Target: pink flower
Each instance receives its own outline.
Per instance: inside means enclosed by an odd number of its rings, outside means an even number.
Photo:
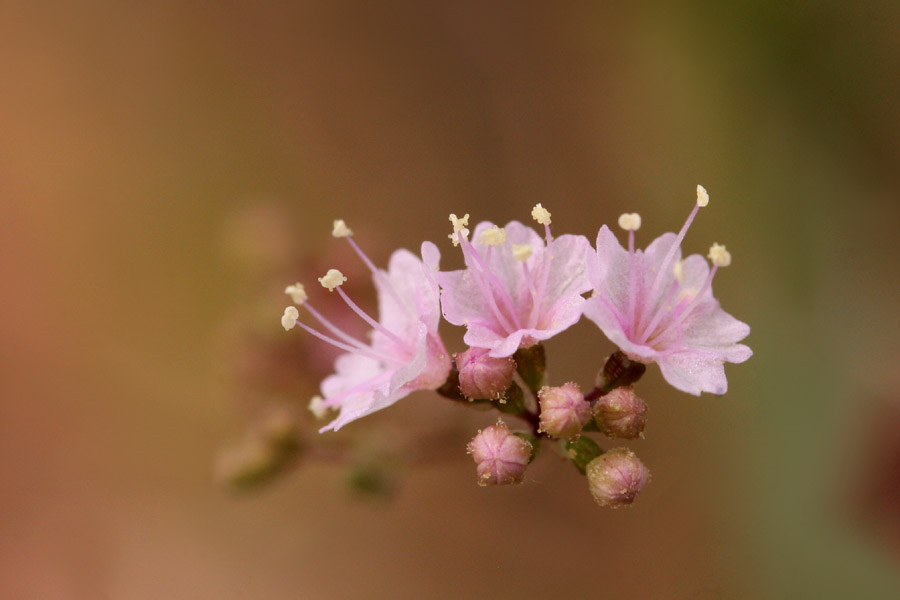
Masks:
[[[392,254],[387,272],[376,268],[351,238],[351,233],[341,221],[335,223],[334,237],[345,237],[372,272],[378,295],[379,317],[376,321],[355,304],[340,287],[345,278],[339,271],[332,269],[319,281],[330,291],[337,291],[346,304],[373,328],[370,344],[363,343],[337,328],[308,302],[299,283],[285,290],[332,335],[327,335],[297,320],[298,310],[290,305],[282,318],[282,325],[287,329],[296,324],[321,340],[347,351],[335,360],[335,373],[322,381],[321,388],[323,399],[317,404],[320,409],[334,408],[340,411],[338,417],[319,431],[337,430],[350,422],[387,407],[414,391],[439,388],[446,380],[451,368],[451,360],[438,333],[440,317],[438,286],[435,277],[440,257],[438,249],[428,241],[421,246],[422,260],[407,250],[397,250]]]
[[[621,215],[619,225],[629,231],[629,249],[625,250],[605,225],[600,229],[597,239],[597,254],[589,271],[595,294],[584,306],[584,315],[596,323],[612,342],[634,361],[659,364],[664,377],[674,388],[697,395],[704,391],[723,395],[727,390],[724,362],[741,363],[752,355],[750,348],[738,342],[749,334],[749,326],[726,313],[713,296],[711,284],[718,268],[730,265],[731,257],[724,247],[714,243],[709,255],[713,265],[712,270],[701,255],[692,255],[681,261],[681,243],[700,207],[708,205],[708,194],[699,185],[697,203],[679,234],[667,233],[657,238],[643,251],[634,249],[634,233],[640,226],[640,217],[635,214]]]
[[[462,248],[467,269],[440,273],[438,277],[442,290],[442,306],[444,317],[453,324],[468,327],[463,340],[470,346],[489,349],[492,357],[505,357],[514,354],[519,347],[526,347],[564,331],[580,318],[584,300],[580,295],[590,289],[586,268],[587,256],[591,255],[589,242],[583,236],[565,235],[555,239],[549,234],[550,213],[538,205],[532,213],[545,228],[545,241],[532,229],[514,220],[501,229],[486,221],[475,227],[473,242],[468,239],[468,214],[462,220],[450,215],[455,229],[450,239]]]

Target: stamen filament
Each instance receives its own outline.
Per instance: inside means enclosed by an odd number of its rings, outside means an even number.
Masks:
[[[315,318],[332,333],[349,344],[353,345],[362,350],[369,350],[370,347],[343,331],[326,318],[310,304],[308,302],[303,305],[310,313]]]
[[[372,318],[366,313],[354,302],[350,298],[341,288],[336,288],[341,297],[348,306],[359,316],[374,329],[380,332],[396,343],[398,346],[411,354],[413,353],[413,348],[406,342]]]
[[[679,232],[674,242],[667,253],[659,269],[649,292],[648,298],[654,297],[659,290],[659,287],[666,274],[672,272],[672,261],[676,252],[680,247],[685,236],[700,208],[700,204],[695,204],[688,218]]]
[[[633,338],[636,335],[637,303],[637,272],[635,246],[635,231],[632,227],[628,233],[629,259],[629,297],[630,333]]]
[[[394,300],[408,312],[414,314],[415,312],[413,308],[408,302],[401,298],[391,283],[389,279],[382,270],[378,269],[351,236],[344,237],[349,243],[353,249],[373,275],[373,277],[379,280]]]
[[[354,354],[359,354],[378,361],[399,364],[401,363],[395,358],[380,354],[370,349],[360,349],[337,341],[319,332],[301,321],[297,321],[296,325],[300,327],[312,335],[329,344],[338,348]]]

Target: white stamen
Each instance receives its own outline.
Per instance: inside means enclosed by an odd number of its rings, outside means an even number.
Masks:
[[[531,212],[532,218],[538,223],[542,225],[549,226],[551,223],[551,213],[546,209],[539,203],[534,206]]]
[[[673,273],[676,279],[680,283],[682,283],[684,278],[683,261],[679,260],[674,263],[673,268]]]
[[[709,195],[706,189],[701,185],[697,185],[697,205],[701,207],[706,207],[709,202]]]
[[[715,266],[720,267],[728,267],[731,263],[731,254],[727,251],[725,246],[717,243],[714,243],[710,249],[708,257]]]
[[[308,297],[303,284],[298,282],[285,288],[285,293],[291,297],[293,302],[297,305],[303,305],[307,301]]]
[[[453,233],[448,235],[448,237],[451,241],[455,247],[459,246],[460,242],[459,236],[461,235],[465,238],[467,238],[469,234],[469,229],[464,228]]]
[[[338,269],[329,269],[325,276],[318,278],[318,280],[322,286],[331,291],[343,284],[347,279]]]
[[[528,260],[532,254],[533,250],[532,246],[528,244],[513,244],[512,251],[513,255],[516,259],[524,262]]]
[[[454,232],[460,231],[466,228],[468,225],[469,214],[467,212],[462,218],[458,218],[455,214],[450,214],[448,219],[452,222]]]
[[[627,231],[637,231],[641,226],[641,216],[637,213],[626,213],[619,216],[618,223],[621,228]]]
[[[317,419],[322,419],[326,417],[330,407],[326,406],[325,402],[321,396],[316,395],[309,402],[308,408]]]
[[[482,232],[480,240],[482,244],[489,246],[495,246],[504,244],[506,241],[506,231],[498,226],[495,226]]]
[[[449,234],[448,237],[455,247],[459,246],[460,241],[459,237],[460,231],[467,239],[469,232],[467,228],[469,216],[468,212],[462,218],[458,218],[455,214],[450,214],[449,219],[453,227],[453,233]]]
[[[299,317],[299,312],[295,306],[289,306],[285,308],[284,313],[281,319],[281,323],[285,330],[289,330],[295,326]]]
[[[344,220],[338,219],[333,221],[333,225],[332,236],[336,238],[341,238],[346,237],[354,235],[353,234],[352,230],[348,228]]]

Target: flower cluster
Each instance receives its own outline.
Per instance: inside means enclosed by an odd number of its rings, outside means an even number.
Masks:
[[[309,408],[319,418],[331,420],[319,431],[337,430],[351,422],[386,407],[417,390],[432,390],[461,404],[490,408],[523,420],[528,429],[512,432],[502,419],[480,431],[467,447],[476,463],[479,485],[520,483],[541,442],[553,444],[588,480],[590,492],[601,506],[629,505],[649,480],[649,471],[633,452],[625,448],[603,449],[586,433],[599,432],[611,438],[630,439],[643,436],[648,405],[633,390],[649,363],[656,363],[667,382],[684,393],[726,393],[725,362],[740,363],[751,357],[751,350],[739,342],[749,334],[749,327],[724,311],[713,295],[712,282],[719,269],[729,265],[732,257],[723,245],[713,244],[706,259],[698,254],[682,258],[681,243],[700,209],[708,205],[709,195],[698,185],[695,205],[679,234],[665,233],[642,250],[634,246],[642,218],[635,213],[621,215],[617,224],[627,232],[627,246],[623,246],[607,226],[601,226],[594,245],[580,235],[552,236],[550,212],[538,203],[531,213],[541,232],[514,220],[502,227],[485,221],[469,229],[469,215],[451,215],[450,242],[462,252],[465,269],[441,272],[438,246],[424,241],[418,256],[404,249],[393,252],[386,270],[378,269],[353,239],[353,233],[341,219],[334,222],[332,236],[346,240],[371,273],[378,299],[378,318],[368,315],[342,288],[348,277],[332,267],[318,281],[328,292],[337,294],[349,310],[373,329],[365,341],[347,333],[312,305],[307,289],[299,282],[284,289],[293,302],[284,311],[280,323],[287,330],[298,327],[342,352]],[[572,327],[583,316],[593,322],[619,349],[605,361],[592,390],[586,392],[575,382],[554,386],[545,383],[546,357],[542,342]],[[463,340],[469,348],[451,357],[437,329],[442,318],[465,329]],[[301,309],[310,318],[301,320]]]

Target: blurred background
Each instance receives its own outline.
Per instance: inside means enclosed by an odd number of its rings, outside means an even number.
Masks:
[[[900,345],[900,266],[896,230],[900,217],[900,5],[893,2],[689,2],[681,4],[406,2],[189,3],[21,2],[0,1],[0,261],[0,595],[4,598],[575,598],[896,598],[900,592]],[[279,325],[284,285],[339,265],[351,273],[355,263],[329,234],[332,218],[344,217],[379,265],[398,247],[417,249],[424,238],[438,242],[446,269],[462,263],[447,240],[449,212],[497,221],[524,220],[538,201],[553,211],[554,231],[589,235],[627,210],[643,214],[639,243],[681,226],[700,182],[713,197],[686,239],[685,251],[705,253],[712,241],[727,243],[735,262],[716,279],[716,293],[728,311],[751,325],[752,360],[728,367],[729,394],[696,398],[670,389],[652,367],[639,388],[651,407],[647,438],[631,444],[655,478],[631,510],[600,510],[576,471],[548,452],[528,470],[528,484],[511,489],[479,489],[465,443],[493,418],[422,392],[339,433],[356,441],[350,464],[326,452],[298,459],[268,487],[237,495],[217,484],[214,465],[274,399],[297,407],[305,440],[316,436],[304,408],[327,364],[295,330],[286,338]],[[553,380],[588,383],[612,348],[591,323],[582,323],[547,344]],[[351,467],[411,437],[403,460],[369,482]],[[447,329],[450,351],[461,350],[461,333]],[[360,270],[358,297],[370,293]]]

